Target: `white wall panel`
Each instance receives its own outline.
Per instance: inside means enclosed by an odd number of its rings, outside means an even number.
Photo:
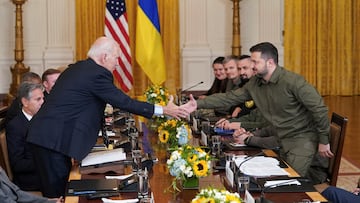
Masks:
[[[24,63],[26,67],[30,67],[30,70],[41,75],[44,70],[51,67],[58,67],[73,62],[75,46],[75,27],[74,0],[28,0],[23,5],[23,27]],[[0,33],[0,93],[8,93],[12,80],[10,71],[10,67],[16,63],[14,59],[15,35],[15,5],[9,0],[0,0],[0,25],[2,29]]]

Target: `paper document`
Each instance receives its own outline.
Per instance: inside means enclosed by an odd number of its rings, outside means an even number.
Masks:
[[[126,154],[122,148],[118,148],[118,149],[109,150],[96,152],[92,152],[87,155],[81,162],[81,166],[88,166],[105,163],[118,161],[125,160],[126,160]]]
[[[271,157],[257,156],[256,157],[238,158],[234,160],[238,167],[240,164],[240,171],[247,175],[257,177],[279,176],[284,175],[288,176],[289,174],[283,169],[279,166],[279,161],[276,159]]]
[[[105,176],[106,179],[114,179],[123,180],[128,178],[134,175],[132,174],[128,174],[130,175],[126,175],[114,176]]]
[[[266,181],[264,185],[264,187],[270,187],[270,188],[286,185],[301,185],[301,184],[297,179],[293,179],[289,180],[289,179],[287,180],[280,180]]]
[[[139,199],[131,199],[119,200],[115,200],[104,198],[100,199],[104,202],[102,203],[135,203],[139,201]]]
[[[231,142],[229,144],[234,147],[242,147],[247,146],[247,145],[243,143],[239,143]]]

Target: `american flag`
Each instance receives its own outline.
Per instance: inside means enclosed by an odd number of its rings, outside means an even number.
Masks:
[[[125,0],[107,0],[106,4],[105,19],[105,36],[110,37],[117,41],[120,44],[121,54],[118,60],[119,62],[119,66],[117,66],[113,73],[116,79],[119,83],[123,91],[128,92],[132,88],[133,82],[132,70],[131,61],[131,54],[129,42],[129,36],[127,16],[125,2]]]

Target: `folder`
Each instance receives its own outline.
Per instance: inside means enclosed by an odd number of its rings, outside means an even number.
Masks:
[[[113,179],[84,179],[82,180],[71,180],[68,182],[67,191],[67,195],[72,196],[85,196],[90,194],[105,193],[117,193],[119,192],[118,185],[119,185],[117,180]]]

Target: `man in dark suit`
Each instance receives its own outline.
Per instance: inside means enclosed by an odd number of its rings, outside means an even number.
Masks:
[[[12,102],[6,114],[5,121],[4,120],[5,126],[6,126],[9,121],[10,121],[17,115],[21,112],[21,102],[19,98],[17,96]],[[23,74],[21,79],[21,83],[25,82],[29,82],[39,84],[41,84],[41,79],[39,75],[33,72],[28,72]]]
[[[101,37],[94,42],[88,53],[88,59],[76,63],[69,66],[59,77],[46,101],[36,116],[32,119],[28,135],[27,141],[31,143],[33,151],[36,155],[35,160],[41,175],[42,192],[45,197],[58,197],[64,195],[66,185],[71,167],[71,158],[81,161],[91,150],[97,139],[106,103],[108,103],[115,107],[149,118],[153,115],[158,115],[165,114],[176,118],[189,116],[188,111],[177,106],[171,101],[168,105],[164,107],[134,100],[129,97],[113,85],[113,78],[112,73],[118,64],[118,59],[120,55],[120,49],[118,45],[114,40],[105,37]]]
[[[31,191],[32,190],[39,190],[40,188],[39,179],[33,158],[32,154],[29,148],[29,145],[26,141],[26,136],[30,122],[33,116],[37,113],[44,101],[43,88],[41,84],[36,84],[27,82],[23,82],[20,86],[18,92],[18,97],[21,103],[21,109],[19,113],[10,121],[6,127],[6,134],[9,158],[12,171],[14,177],[13,182],[17,185],[23,190]]]
[[[44,86],[44,97],[46,101],[47,96],[49,95],[51,90],[55,83],[58,77],[60,76],[61,72],[61,71],[57,69],[53,69],[52,68],[45,70],[41,77],[43,86]]]

